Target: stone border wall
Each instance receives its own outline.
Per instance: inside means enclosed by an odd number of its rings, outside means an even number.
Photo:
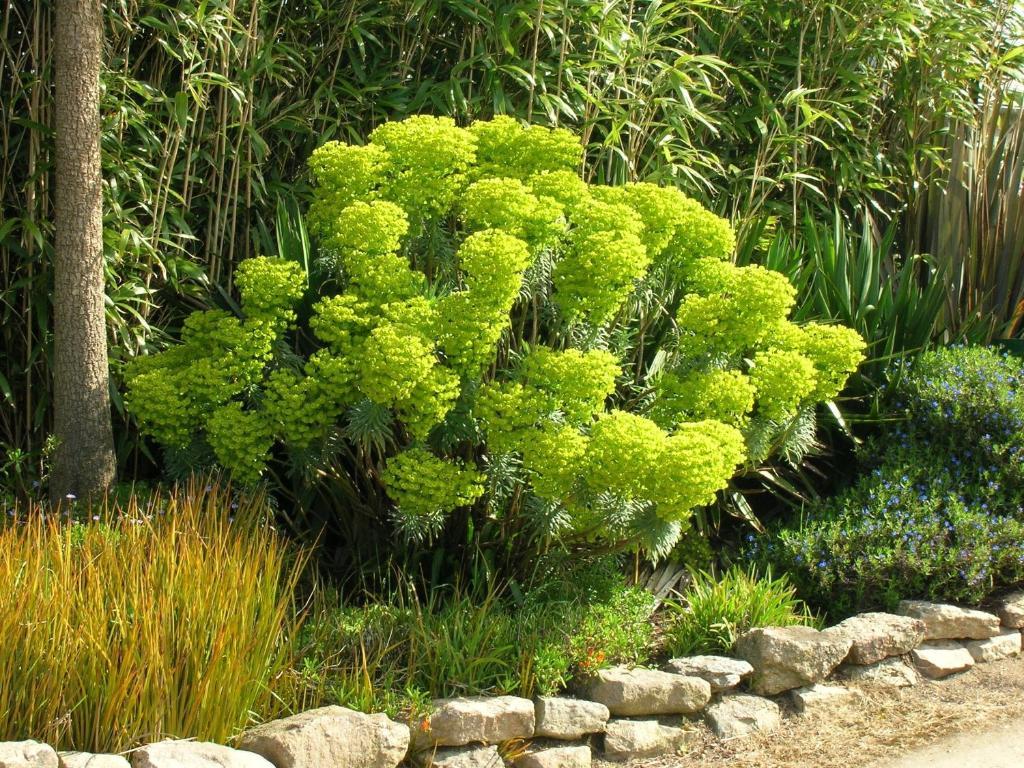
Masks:
[[[589,768],[594,754],[613,761],[681,754],[695,735],[693,724],[701,718],[720,739],[733,739],[776,728],[783,716],[778,702],[784,697],[798,714],[819,710],[858,693],[843,682],[869,682],[897,687],[915,686],[921,678],[939,679],[983,663],[1021,654],[1024,623],[1024,591],[1000,600],[994,613],[920,601],[901,601],[897,613],[864,613],[822,631],[807,627],[770,627],[751,630],[738,639],[736,658],[701,656],[672,659],[661,670],[616,667],[599,671],[584,690],[586,698],[542,697],[532,700],[509,696],[437,699],[429,716],[415,723],[397,723],[382,714],[366,715],[334,705],[263,724],[241,735],[235,747],[182,740],[163,741],[134,750],[129,756],[61,753],[34,741],[0,743],[0,768],[352,768],[395,768],[400,764],[426,768]],[[524,745],[500,754],[498,744]]]

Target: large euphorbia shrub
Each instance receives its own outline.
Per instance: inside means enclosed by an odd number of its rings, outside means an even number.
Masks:
[[[788,322],[795,292],[783,275],[755,266],[736,268],[729,260],[735,243],[729,225],[677,190],[640,182],[619,187],[591,186],[580,179],[581,142],[568,131],[523,127],[507,117],[459,128],[449,119],[417,117],[380,126],[364,147],[331,142],[316,150],[310,163],[316,194],[307,216],[322,252],[311,316],[296,329],[296,310],[310,279],[295,262],[266,258],[249,259],[237,271],[242,317],[219,310],[195,313],[185,324],[181,344],[138,363],[129,380],[129,405],[144,430],[169,448],[207,444],[220,464],[244,482],[258,481],[276,443],[295,456],[315,456],[317,446],[348,444],[351,483],[405,534],[428,538],[443,528],[455,509],[474,520],[524,518],[544,534],[530,541],[579,540],[667,551],[687,527],[694,508],[711,502],[745,461],[764,459],[765,430],[780,429],[801,410],[836,395],[861,358],[863,342],[847,328]]]

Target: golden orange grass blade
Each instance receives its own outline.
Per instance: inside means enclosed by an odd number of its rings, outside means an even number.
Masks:
[[[266,503],[262,496],[234,497],[229,487],[197,480],[150,499],[134,496],[123,502],[75,512],[89,522],[74,524],[68,518],[37,508],[22,511],[21,520],[0,529],[0,740],[33,737],[63,748],[118,752],[143,741],[169,736],[227,741],[254,717],[274,715],[284,705],[271,694],[270,683],[290,665],[292,643],[302,619],[293,594],[309,553],[294,550],[269,525]]]

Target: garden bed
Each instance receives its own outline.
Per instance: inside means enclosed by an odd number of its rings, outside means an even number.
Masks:
[[[769,749],[793,749],[784,714],[795,713],[826,730],[833,721],[888,710],[894,715],[886,728],[873,731],[876,746],[893,737],[895,723],[907,722],[910,740],[941,720],[941,708],[901,706],[905,693],[924,680],[941,680],[980,664],[996,663],[1021,655],[1024,620],[1024,593],[1016,593],[996,602],[997,614],[920,601],[902,601],[899,614],[864,613],[823,631],[804,626],[754,628],[737,639],[737,659],[704,656],[672,660],[664,671],[621,666],[597,671],[580,691],[586,698],[542,697],[532,700],[513,696],[448,698],[432,701],[428,712],[403,723],[334,706],[316,709],[257,726],[235,739],[236,748],[181,740],[157,742],[131,752],[133,768],[183,768],[213,764],[230,768],[317,768],[322,765],[344,765],[350,768],[394,768],[401,763],[442,768],[483,768],[505,764],[522,768],[586,768],[594,757],[619,761],[693,754],[697,748],[712,762],[727,758],[733,764],[745,752],[734,743],[749,740],[762,765]],[[49,747],[32,742],[0,744],[0,768],[57,768],[59,755]],[[103,756],[110,765],[125,765],[122,758]],[[727,747],[711,747],[709,731]],[[77,766],[78,754],[61,765]]]

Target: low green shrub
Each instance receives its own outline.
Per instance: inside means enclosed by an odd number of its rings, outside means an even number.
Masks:
[[[728,654],[732,652],[737,638],[748,629],[767,626],[813,625],[818,622],[797,597],[795,589],[786,577],[773,578],[770,572],[761,577],[752,569],[746,571],[735,565],[719,577],[707,572],[696,572],[680,600],[666,602],[667,615],[665,649],[672,657],[699,654]]]
[[[905,425],[897,425],[892,433],[902,443],[919,444],[951,451],[965,450],[965,458],[981,461],[988,459],[1009,470],[1020,470],[1019,452],[1024,451],[1024,365],[1020,358],[987,347],[958,345],[931,352],[901,366],[895,372],[893,389],[895,414],[905,419]]]
[[[954,347],[928,353],[898,371],[890,395],[896,417],[862,450],[863,473],[851,487],[834,498],[808,510],[804,518],[774,532],[766,541],[752,543],[755,556],[789,572],[804,598],[837,617],[863,609],[892,608],[901,597],[977,603],[996,589],[1024,581],[1024,367],[1020,360],[980,347]]]
[[[328,599],[303,630],[303,655],[295,669],[289,689],[305,688],[299,698],[306,707],[334,703],[365,711],[385,711],[395,716],[414,713],[435,697],[483,694],[527,695],[557,693],[601,667],[619,663],[643,663],[650,658],[653,642],[653,596],[641,589],[624,586],[621,576],[610,578],[611,571],[601,568],[587,571],[595,578],[576,589],[549,588],[517,604],[491,590],[485,595],[433,593],[426,601],[403,595],[386,602],[375,601],[363,606],[337,607],[337,598]]]
[[[271,683],[292,665],[290,640],[301,620],[294,606],[294,589],[304,563],[265,522],[266,508],[260,497],[236,498],[225,488],[198,483],[149,498],[61,512],[46,508],[17,511],[0,530],[0,740],[40,739],[60,748],[112,753],[164,737],[186,737],[225,742],[256,717],[275,715],[281,703],[271,694]]]
[[[653,596],[643,589],[623,587],[621,583],[596,598],[586,599],[577,598],[561,605],[538,603],[525,612],[523,618],[542,628],[539,644],[533,650],[533,687],[541,694],[552,694],[586,678],[598,669],[617,664],[642,664],[649,660],[653,651],[654,631],[651,617],[656,605]]]

